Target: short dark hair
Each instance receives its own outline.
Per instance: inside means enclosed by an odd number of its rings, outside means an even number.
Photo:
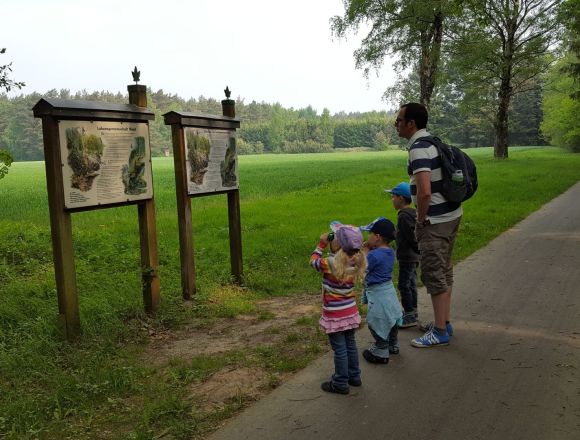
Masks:
[[[426,108],[423,104],[417,103],[412,102],[402,105],[401,108],[405,108],[405,120],[408,121],[414,120],[416,125],[417,129],[421,129],[426,128],[428,120],[428,113]]]
[[[412,202],[412,198],[411,198],[404,196],[403,197],[404,199],[407,204],[411,204]]]

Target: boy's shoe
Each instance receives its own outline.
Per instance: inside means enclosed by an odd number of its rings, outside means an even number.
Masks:
[[[360,378],[356,379],[350,379],[348,380],[348,384],[351,386],[358,387],[362,386],[362,382]]]
[[[389,353],[394,355],[398,355],[400,351],[399,347],[395,346],[391,347],[389,347]]]
[[[423,332],[427,332],[433,329],[434,327],[434,321],[430,321],[430,322],[423,324],[419,325],[419,330]],[[453,336],[453,331],[454,331],[453,327],[450,322],[446,324],[446,329],[449,336]]]
[[[379,357],[373,354],[371,350],[367,349],[363,351],[363,357],[366,361],[370,363],[383,364],[388,364],[389,360],[389,358],[387,358]]]
[[[409,312],[411,313],[405,313],[402,319],[402,322],[398,327],[402,329],[412,327],[417,325],[417,318],[413,312]]]
[[[412,340],[411,345],[418,348],[428,348],[438,346],[444,346],[449,345],[449,334],[441,335],[439,334],[436,329],[433,328],[425,333],[423,336]]]
[[[342,395],[349,394],[349,390],[348,388],[342,389],[336,387],[331,381],[326,381],[328,382],[323,382],[321,385],[321,389],[324,391],[331,393],[344,394]]]

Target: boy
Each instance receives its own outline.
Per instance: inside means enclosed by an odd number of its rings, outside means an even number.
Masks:
[[[368,349],[363,351],[363,357],[368,363],[387,364],[389,360],[389,354],[398,354],[399,350],[397,321],[401,318],[402,312],[392,281],[392,272],[395,260],[395,254],[389,243],[395,239],[395,228],[392,222],[384,218],[379,218],[367,226],[360,229],[370,231],[368,240],[363,246],[363,250],[367,255],[367,270],[365,278],[365,286],[362,303],[368,302],[368,309],[366,319],[368,327],[376,342]]]
[[[417,302],[416,271],[420,258],[418,244],[415,236],[416,210],[410,206],[412,201],[411,197],[410,184],[402,182],[393,188],[385,191],[391,194],[393,206],[398,212],[396,238],[397,249],[396,256],[399,263],[398,283],[398,287],[404,311],[404,316],[399,328],[408,328],[417,325],[418,318],[417,307]]]

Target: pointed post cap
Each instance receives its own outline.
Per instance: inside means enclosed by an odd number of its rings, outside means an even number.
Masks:
[[[137,68],[136,65],[134,69],[132,72],[133,79],[135,82],[135,84],[139,84],[138,83],[140,79],[140,72]]]

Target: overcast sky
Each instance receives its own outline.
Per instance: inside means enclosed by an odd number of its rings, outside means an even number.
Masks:
[[[302,108],[311,105],[320,113],[325,106],[332,112],[383,110],[391,105],[381,100],[384,89],[393,82],[394,74],[390,63],[366,81],[361,71],[354,68],[353,52],[364,35],[351,36],[347,41],[332,39],[328,19],[343,12],[342,0],[138,0],[3,0],[1,10],[0,47],[7,47],[7,52],[0,56],[0,64],[13,63],[13,79],[27,83],[22,93],[45,92],[51,89],[88,90],[105,90],[126,93],[126,86],[131,83],[131,72],[135,64],[141,72],[141,82],[156,91],[160,89],[185,98],[204,96],[222,99],[226,84],[233,91],[232,97],[271,103],[278,102],[286,107]]]

